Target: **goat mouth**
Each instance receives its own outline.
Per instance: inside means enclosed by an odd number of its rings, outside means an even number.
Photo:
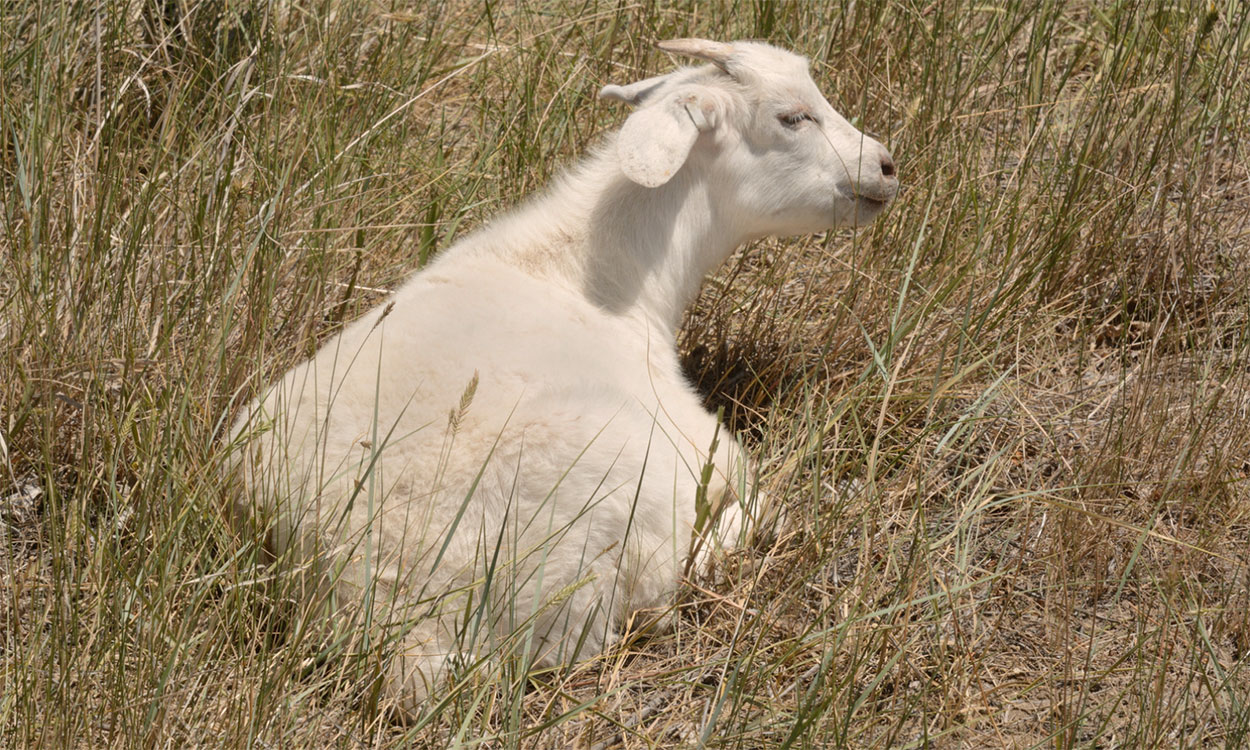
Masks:
[[[861,206],[875,210],[882,209],[892,202],[895,196],[892,192],[880,195],[871,195],[851,188],[843,187],[839,187],[838,191],[842,197],[856,203]]]
[[[884,211],[887,206],[892,202],[892,198],[875,198],[867,196],[861,194],[856,196],[855,199],[858,211],[867,216],[874,216]]]

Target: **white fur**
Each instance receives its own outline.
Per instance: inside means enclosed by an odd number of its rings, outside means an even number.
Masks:
[[[555,663],[597,653],[618,634],[631,611],[670,604],[690,553],[700,493],[722,512],[717,537],[699,542],[702,551],[734,543],[750,513],[749,472],[740,444],[720,427],[681,374],[673,332],[704,278],[744,241],[770,234],[795,234],[864,223],[874,217],[898,190],[889,154],[837,114],[818,92],[801,57],[760,43],[680,40],[662,46],[716,63],[603,90],[601,95],[637,106],[619,131],[544,194],[455,244],[400,289],[390,302],[354,322],[260,397],[235,427],[240,468],[254,512],[273,525],[276,550],[318,571],[318,591],[336,597],[322,612],[335,621],[368,612],[376,632],[395,638],[398,654],[387,676],[387,692],[409,708],[424,700],[452,658],[471,657],[509,637],[538,664]],[[801,112],[816,118],[785,124],[779,118]]]

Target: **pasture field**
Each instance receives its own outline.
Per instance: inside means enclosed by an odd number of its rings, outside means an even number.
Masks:
[[[56,3],[4,0],[0,23],[0,747],[922,748],[1239,748],[1250,744],[1250,7],[1239,0],[1188,2],[734,1],[693,2],[292,0]],[[887,215],[866,230],[759,242],[742,250],[708,284],[680,334],[689,374],[759,460],[762,486],[788,509],[782,533],[688,584],[675,632],[636,635],[579,668],[524,677],[507,658],[468,670],[418,722],[394,723],[375,686],[386,644],[312,638],[250,535],[228,517],[221,434],[244,401],[458,237],[540,187],[625,115],[596,90],[672,68],[654,41],[687,36],[764,39],[811,57],[816,80],[842,114],[893,150],[904,190]]]

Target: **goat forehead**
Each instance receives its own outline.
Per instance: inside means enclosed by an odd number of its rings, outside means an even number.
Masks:
[[[805,58],[783,50],[759,45],[764,48],[758,52],[752,49],[751,54],[743,55],[742,66],[750,71],[751,75],[747,77],[751,86],[761,91],[761,98],[790,100],[810,104],[824,101],[824,97],[810,75],[808,62]]]
[[[785,76],[804,75],[808,68],[808,60],[802,56],[789,51],[760,42],[734,42],[734,58],[738,63],[761,74],[772,72]]]
[[[771,113],[774,109],[808,111],[815,113],[825,112],[830,106],[824,95],[812,81],[806,77],[800,81],[793,78],[760,81],[753,98],[756,104]]]
[[[773,91],[775,97],[785,102],[816,108],[819,108],[828,103],[824,95],[811,79],[805,79],[800,81],[791,80],[784,83],[779,83]]]

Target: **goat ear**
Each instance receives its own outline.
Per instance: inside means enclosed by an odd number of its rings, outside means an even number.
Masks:
[[[618,101],[631,106],[637,106],[656,91],[668,76],[668,74],[664,74],[625,85],[607,84],[599,92],[599,98],[607,100]]]
[[[636,110],[627,119],[620,132],[617,145],[621,168],[625,175],[634,182],[647,187],[657,187],[666,183],[683,166],[701,131],[708,131],[714,129],[717,118],[710,99],[689,92],[685,92],[666,101]]]

